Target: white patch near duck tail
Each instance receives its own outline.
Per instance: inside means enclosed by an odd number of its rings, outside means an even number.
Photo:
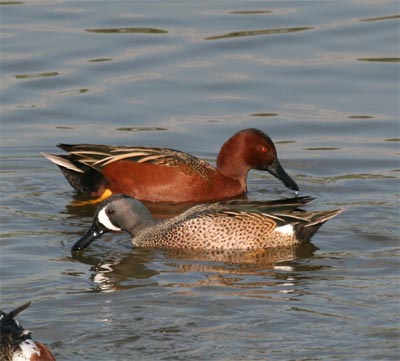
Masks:
[[[286,236],[293,236],[294,232],[293,226],[291,224],[287,224],[287,225],[275,228],[275,232],[278,232]]]
[[[15,351],[13,355],[12,361],[30,361],[32,356],[35,355],[40,356],[40,351],[36,344],[35,344],[33,340],[26,340],[24,341],[17,346],[19,346],[19,350]]]
[[[108,229],[114,231],[122,231],[120,228],[115,226],[110,220],[106,213],[105,208],[107,207],[105,207],[101,209],[98,214],[98,219],[101,224]]]

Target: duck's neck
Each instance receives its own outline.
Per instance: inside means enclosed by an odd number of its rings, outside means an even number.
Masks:
[[[157,223],[154,219],[150,211],[141,203],[137,201],[136,205],[136,211],[131,213],[127,218],[123,228],[125,230],[128,232],[134,237],[142,233],[147,229],[153,227]]]
[[[245,182],[248,173],[251,168],[248,166],[245,158],[241,151],[241,147],[240,147],[231,140],[228,140],[221,148],[220,152],[217,159],[217,168],[224,176],[238,180],[240,182]]]
[[[133,236],[137,236],[142,233],[149,229],[158,223],[152,218],[145,218],[147,219],[143,219],[135,228],[134,231],[129,231],[129,233]]]

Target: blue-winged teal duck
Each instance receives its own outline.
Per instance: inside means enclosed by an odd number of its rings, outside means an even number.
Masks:
[[[94,240],[106,232],[115,231],[125,231],[131,234],[133,246],[138,247],[223,250],[253,250],[265,248],[293,245],[308,241],[323,223],[344,211],[340,209],[327,211],[305,212],[296,208],[309,202],[312,197],[304,197],[267,202],[229,201],[194,206],[176,217],[160,222],[156,222],[149,211],[141,202],[126,195],[114,195],[102,202],[95,213],[93,224],[87,234],[74,244],[72,250],[77,251],[86,247]]]
[[[278,160],[276,148],[270,137],[258,129],[246,129],[238,132],[225,142],[218,155],[216,167],[187,153],[171,149],[128,146],[114,146],[85,144],[69,145],[64,143],[57,146],[68,152],[68,155],[42,154],[58,166],[66,178],[75,190],[93,197],[105,198],[111,194],[125,193],[139,200],[158,202],[184,202],[189,201],[198,202],[231,198],[247,193],[247,185],[246,180],[248,172],[253,169],[267,171],[282,181],[285,186],[295,191],[299,189],[296,183],[285,171]]]
[[[43,344],[32,339],[31,335],[31,331],[24,329],[20,323],[20,322],[14,319],[17,315],[28,307],[32,303],[28,302],[8,313],[0,311],[0,360],[5,361],[55,361],[55,358],[49,349]]]

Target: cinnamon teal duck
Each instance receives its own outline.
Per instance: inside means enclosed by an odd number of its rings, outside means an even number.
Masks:
[[[93,197],[97,197],[101,200],[112,194],[124,193],[142,201],[161,202],[185,202],[190,201],[197,202],[226,199],[238,196],[247,192],[247,185],[246,180],[248,172],[253,169],[267,171],[282,181],[285,186],[297,192],[299,188],[293,179],[288,175],[279,162],[275,145],[269,136],[257,129],[246,129],[238,132],[224,143],[218,155],[216,167],[187,153],[172,149],[129,146],[116,146],[85,144],[68,145],[64,143],[57,146],[69,153],[65,155],[42,154],[59,167],[68,181],[75,190]]]
[[[31,302],[28,302],[8,313],[0,311],[0,360],[5,361],[55,361],[56,359],[48,348],[43,344],[37,341],[34,341],[31,336],[31,331],[24,329],[18,320],[14,319],[18,314],[30,306]]]
[[[252,202],[239,200],[197,205],[177,216],[160,222],[154,220],[149,210],[139,201],[134,199],[127,195],[113,195],[102,202],[95,213],[92,225],[88,232],[72,246],[72,250],[77,251],[85,248],[93,241],[107,232],[127,231],[132,237],[132,243],[134,247],[152,248],[160,248],[222,250],[253,250],[294,245],[309,241],[322,224],[341,213],[343,209],[325,211],[305,212],[297,208],[311,201],[312,197],[302,197],[284,200],[264,202]]]

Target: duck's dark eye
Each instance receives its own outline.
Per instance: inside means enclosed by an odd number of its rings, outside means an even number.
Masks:
[[[114,209],[107,209],[106,212],[107,215],[111,215],[115,212]]]

